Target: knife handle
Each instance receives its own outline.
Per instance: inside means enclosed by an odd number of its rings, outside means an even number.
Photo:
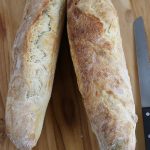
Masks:
[[[146,108],[142,108],[143,116],[144,131],[145,139],[146,150],[150,150],[150,107],[144,107]]]

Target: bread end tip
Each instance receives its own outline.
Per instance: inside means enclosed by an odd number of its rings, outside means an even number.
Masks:
[[[15,145],[18,150],[32,150],[32,148],[36,146],[36,142],[34,141],[28,140],[28,139],[14,138],[15,137],[10,134],[8,132],[7,135],[12,143]]]

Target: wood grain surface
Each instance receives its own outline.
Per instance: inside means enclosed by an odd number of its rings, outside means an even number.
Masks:
[[[71,59],[69,50],[67,37],[66,28],[64,30],[63,37],[58,60],[53,90],[51,100],[48,107],[45,120],[44,125],[40,139],[37,146],[33,150],[99,150],[97,142],[95,136],[92,132],[82,103],[82,99],[77,86],[76,79]],[[149,44],[150,42],[150,18],[149,16],[150,0],[112,0],[118,12],[119,17],[120,21],[121,33],[123,41],[123,45],[124,49],[132,85],[133,92],[136,105],[136,109],[139,119],[136,132],[137,138],[137,146],[136,150],[145,150],[144,143],[144,139],[142,121],[140,100],[139,89],[135,51],[134,41],[133,34],[133,23],[136,17],[143,16],[144,18]],[[5,112],[5,105],[9,79],[9,75],[11,64],[10,56],[15,35],[21,20],[22,15],[25,3],[25,0],[0,0],[0,150],[17,150],[11,142],[10,142],[5,133],[5,122],[4,118]]]

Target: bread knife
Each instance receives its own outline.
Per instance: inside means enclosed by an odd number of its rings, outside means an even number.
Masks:
[[[135,20],[134,25],[134,34],[136,50],[137,61],[138,69],[139,80],[140,90],[141,101],[143,118],[144,134],[145,138],[145,142],[146,150],[150,150],[150,64],[148,50],[148,46],[146,34],[144,24],[143,18],[141,17],[139,17],[139,18]]]

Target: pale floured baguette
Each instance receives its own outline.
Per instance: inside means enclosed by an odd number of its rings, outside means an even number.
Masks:
[[[62,27],[63,27],[64,12],[65,4],[65,0],[28,0],[25,9],[24,17],[23,18],[22,23],[17,33],[16,38],[14,43],[12,59],[13,63],[13,67],[11,73],[9,88],[6,107],[6,128],[7,134],[11,140],[16,146],[17,148],[22,150],[31,149],[35,146],[38,140],[41,133],[44,118],[46,110],[50,97],[52,89],[53,82],[56,63],[60,40]]]
[[[85,108],[87,112],[87,115],[91,123],[93,130],[95,133],[99,142],[100,150],[135,150],[136,141],[135,132],[137,117],[135,113],[135,106],[132,93],[130,81],[125,61],[120,33],[118,18],[116,11],[111,1],[112,0],[68,0],[67,9],[68,33],[71,52],[73,62],[77,78],[79,89],[82,95]]]

